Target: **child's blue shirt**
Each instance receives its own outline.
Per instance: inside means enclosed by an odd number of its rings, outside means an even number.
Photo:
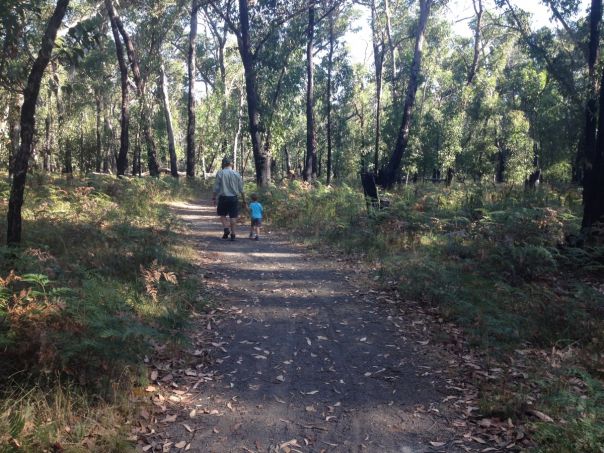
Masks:
[[[262,206],[259,202],[255,201],[249,205],[250,213],[252,219],[262,219],[263,215],[263,208]]]

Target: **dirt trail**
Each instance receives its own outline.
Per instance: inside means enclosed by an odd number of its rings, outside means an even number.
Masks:
[[[192,242],[201,255],[206,280],[220,298],[222,314],[209,330],[203,320],[198,328],[213,335],[212,366],[200,368],[208,379],[202,381],[173,372],[174,382],[181,394],[177,422],[166,424],[164,436],[175,443],[185,439],[191,452],[269,452],[273,451],[330,452],[400,452],[455,451],[447,446],[454,435],[441,412],[442,384],[425,372],[426,359],[415,350],[416,341],[406,338],[379,301],[355,281],[357,274],[332,259],[308,253],[275,234],[265,234],[259,242],[247,239],[248,227],[242,227],[236,242],[220,240],[221,228],[210,205],[181,204],[174,207],[178,215],[188,223]]]

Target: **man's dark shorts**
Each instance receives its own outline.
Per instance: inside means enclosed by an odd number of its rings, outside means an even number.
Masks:
[[[218,216],[223,217],[227,216],[231,218],[235,218],[238,217],[239,213],[238,197],[234,196],[221,196],[218,198],[217,211]]]
[[[262,224],[262,219],[251,219],[251,226],[254,227],[260,227]]]

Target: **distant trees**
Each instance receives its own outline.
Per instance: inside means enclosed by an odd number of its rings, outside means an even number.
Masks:
[[[441,3],[433,0],[286,0],[224,0],[164,2],[157,0],[129,2],[71,0],[69,25],[57,31],[61,38],[41,77],[37,105],[41,120],[33,131],[28,164],[43,171],[109,172],[121,175],[169,171],[175,178],[181,169],[190,177],[211,173],[222,155],[231,153],[238,168],[262,187],[291,176],[328,183],[358,179],[358,172],[376,171],[383,186],[390,189],[401,181],[431,179],[451,183],[453,175],[466,180],[533,184],[538,178],[585,183],[585,229],[599,220],[600,160],[598,128],[601,72],[598,57],[601,21],[601,1],[593,0],[589,18],[580,17],[579,1],[545,0],[560,28],[535,30],[528,14],[508,0],[497,0],[498,9],[480,0],[467,0],[474,13],[468,23],[472,35],[457,36]],[[37,50],[31,46],[40,41],[55,3],[7,0],[0,21],[0,165],[14,173],[21,147],[21,115],[27,78]],[[370,30],[365,64],[352,63],[345,40],[357,9]]]

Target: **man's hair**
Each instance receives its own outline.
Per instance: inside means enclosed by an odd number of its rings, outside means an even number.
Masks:
[[[253,201],[257,201],[258,199],[258,195],[255,193],[254,192],[251,196],[251,198]]]
[[[222,160],[222,168],[224,168],[231,165],[231,159],[227,157],[224,157]]]

